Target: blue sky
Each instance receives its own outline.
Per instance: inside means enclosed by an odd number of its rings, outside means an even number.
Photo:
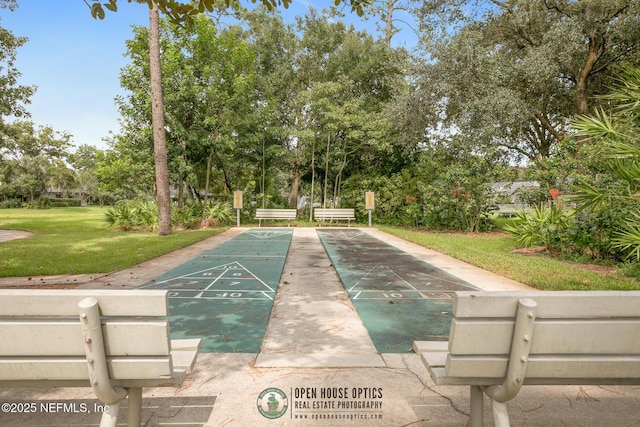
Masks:
[[[22,74],[20,83],[26,85],[36,85],[38,89],[28,108],[32,115],[31,120],[39,125],[48,125],[57,131],[65,131],[73,135],[74,145],[89,144],[103,149],[107,147],[102,138],[107,137],[110,131],[117,133],[119,129],[118,120],[119,115],[113,101],[115,96],[124,93],[119,85],[119,71],[128,61],[123,55],[125,51],[125,41],[131,37],[131,25],[148,25],[148,8],[144,5],[130,4],[125,0],[118,1],[119,12],[108,13],[104,21],[94,20],[83,0],[18,0],[19,8],[12,12],[0,8],[0,26],[9,29],[17,36],[28,37],[28,41],[18,52],[16,66]],[[332,4],[332,0],[319,0],[313,1],[295,0],[288,10],[281,9],[286,19],[304,15],[308,10],[309,4],[321,9]],[[358,28],[370,27],[370,32],[374,32],[375,26],[372,22],[364,23],[354,14],[349,20],[357,24]],[[251,1],[247,0],[242,3],[249,6]]]

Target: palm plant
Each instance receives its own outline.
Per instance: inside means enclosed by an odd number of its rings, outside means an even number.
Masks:
[[[540,206],[533,206],[530,215],[522,211],[517,212],[515,217],[512,222],[504,226],[505,231],[510,232],[517,235],[519,244],[526,247],[539,245],[543,245],[548,253],[553,253],[562,247],[562,243],[563,235],[561,231],[567,228],[570,222],[571,212],[565,210],[562,203],[558,201],[555,201],[548,206],[544,205]]]
[[[627,219],[612,236],[613,247],[626,251],[628,257],[640,262],[640,210],[637,206],[640,199],[640,68],[623,68],[618,84],[611,93],[603,97],[611,106],[607,112],[603,107],[590,117],[586,116],[576,119],[573,124],[580,136],[597,143],[601,148],[601,157],[606,163],[613,178],[610,185],[604,186],[582,183],[577,193],[569,199],[580,203],[580,209],[613,209],[622,207],[630,210]]]
[[[233,217],[233,211],[230,204],[227,202],[218,203],[214,203],[210,201],[203,209],[203,223],[208,227],[216,227],[226,223],[229,223]]]

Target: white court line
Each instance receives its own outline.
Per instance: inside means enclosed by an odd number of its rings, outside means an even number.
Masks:
[[[208,255],[202,254],[198,257],[202,258],[209,257],[209,256],[213,258],[225,258],[223,257],[230,258],[286,258],[286,255]]]
[[[263,301],[268,300],[273,301],[273,298],[252,298],[244,297],[246,298],[240,297],[214,297],[202,296],[204,297],[200,297],[197,299],[212,300],[250,300]],[[193,297],[189,297],[185,296],[184,297],[178,296],[173,296],[170,298],[175,299],[193,299]]]
[[[174,298],[211,299],[257,299],[255,298],[216,298],[204,296],[204,292],[216,292],[221,293],[226,291],[232,293],[241,292],[237,289],[233,288],[211,289],[215,284],[221,280],[241,281],[254,280],[268,290],[245,290],[242,292],[261,292],[270,300],[274,300],[266,292],[271,292],[275,294],[275,290],[258,277],[239,262],[228,263],[202,270],[157,282],[144,286],[147,287],[160,285],[182,280],[186,280],[188,285],[195,284],[192,279],[202,279],[211,280],[204,289],[198,288],[199,289],[179,288],[179,291],[199,292],[196,295],[187,297],[171,297]],[[250,277],[225,276],[230,272],[241,274],[247,273]],[[204,275],[206,272],[213,272],[220,273],[215,276]]]
[[[358,286],[360,282],[366,278],[372,271],[378,267],[379,263],[378,263],[363,275],[348,291],[348,292],[352,292],[354,289],[354,288]]]

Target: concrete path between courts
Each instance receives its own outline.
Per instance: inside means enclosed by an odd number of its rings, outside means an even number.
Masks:
[[[261,426],[465,426],[469,420],[469,387],[435,386],[418,355],[410,353],[378,353],[313,228],[295,228],[260,353],[200,353],[194,370],[181,388],[151,388],[143,390],[143,425],[184,427]],[[526,386],[508,406],[512,426],[568,427],[640,426],[640,387],[558,386],[548,387]],[[89,388],[57,388],[53,389],[0,389],[0,403],[36,403],[36,412],[0,412],[0,426],[98,426],[100,419],[99,404]],[[247,230],[235,228],[190,247],[125,270],[105,275],[49,278],[0,279],[0,287],[59,286],[63,287],[124,289],[138,287]],[[528,287],[371,228],[362,228],[364,232],[484,290],[532,290]],[[287,411],[276,418],[267,418],[260,410],[270,398],[287,404]],[[491,411],[485,399],[485,425],[493,425]],[[121,408],[121,421],[126,419],[126,407]],[[72,408],[89,408],[85,411],[73,411]],[[57,401],[67,405],[48,405]],[[42,409],[62,408],[54,412]]]
[[[357,313],[338,276],[335,272],[315,230],[311,228],[295,229],[294,234],[261,351],[256,360],[255,366],[260,368],[277,367],[385,367],[384,361],[378,353],[366,329]]]

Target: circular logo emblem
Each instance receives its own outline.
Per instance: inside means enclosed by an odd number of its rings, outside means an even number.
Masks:
[[[288,408],[288,398],[284,392],[277,388],[268,388],[261,392],[257,400],[257,407],[260,413],[265,417],[271,419],[275,419],[280,417],[285,414]]]

